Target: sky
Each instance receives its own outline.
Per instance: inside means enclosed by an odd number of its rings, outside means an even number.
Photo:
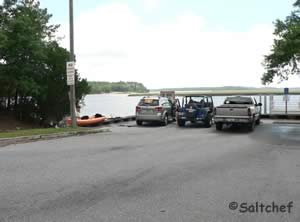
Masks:
[[[149,88],[227,86],[245,86],[258,87],[262,86],[260,79],[265,70],[262,64],[264,56],[269,53],[273,42],[273,22],[277,19],[283,19],[291,12],[294,0],[183,0],[74,0],[75,28],[75,52],[77,60],[76,66],[83,77],[91,81],[136,81],[141,82]],[[48,8],[49,12],[53,14],[52,23],[62,24],[57,36],[64,37],[60,44],[64,47],[69,48],[68,23],[68,0],[41,0],[42,7]],[[284,87],[300,87],[300,77],[294,77],[278,85],[277,82],[269,86]]]

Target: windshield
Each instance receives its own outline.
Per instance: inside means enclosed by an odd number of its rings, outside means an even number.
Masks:
[[[159,105],[159,101],[158,99],[146,98],[144,99],[142,99],[139,103],[138,105],[141,106],[157,106]]]
[[[195,103],[199,103],[204,102],[204,97],[190,97],[186,99],[188,100],[187,101],[190,103],[195,102]]]
[[[186,104],[187,106],[191,105],[195,105],[199,107],[201,107],[205,105],[207,101],[206,101],[207,99],[203,96],[187,96],[189,97],[184,97],[183,100],[183,104]]]
[[[253,102],[251,98],[245,97],[230,97],[232,98],[227,98],[224,103],[225,104],[253,104]]]

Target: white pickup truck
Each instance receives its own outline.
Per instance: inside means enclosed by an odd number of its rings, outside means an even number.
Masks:
[[[256,125],[260,124],[260,112],[262,104],[257,102],[254,97],[248,97],[236,96],[234,97],[227,97],[225,100],[223,105],[219,106],[214,109],[214,119],[216,126],[216,130],[222,130],[224,124],[239,125],[245,125],[248,127],[249,131],[253,131]]]

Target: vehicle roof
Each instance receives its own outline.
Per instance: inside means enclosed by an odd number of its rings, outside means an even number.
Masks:
[[[250,96],[228,96],[230,97],[226,97],[226,99],[236,99],[234,98],[243,99],[251,99],[254,97]]]
[[[169,99],[167,97],[157,96],[147,96],[142,98],[143,99],[153,99],[157,100],[162,99]]]
[[[182,97],[211,97],[213,96],[203,95],[186,95],[184,96]]]
[[[235,96],[233,97],[228,97],[225,99],[225,103],[227,101],[231,102],[229,101],[234,102],[239,102],[243,103],[245,102],[249,102],[253,103],[254,101],[254,99],[253,98],[248,96],[249,97],[245,96]]]

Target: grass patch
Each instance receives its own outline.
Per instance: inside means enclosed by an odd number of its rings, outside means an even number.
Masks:
[[[69,128],[57,128],[59,129],[53,128],[48,128],[36,129],[20,130],[4,132],[0,132],[0,138],[12,138],[25,136],[44,135],[55,134],[60,133],[71,132],[82,131],[82,129],[77,128],[73,128],[67,127]]]

